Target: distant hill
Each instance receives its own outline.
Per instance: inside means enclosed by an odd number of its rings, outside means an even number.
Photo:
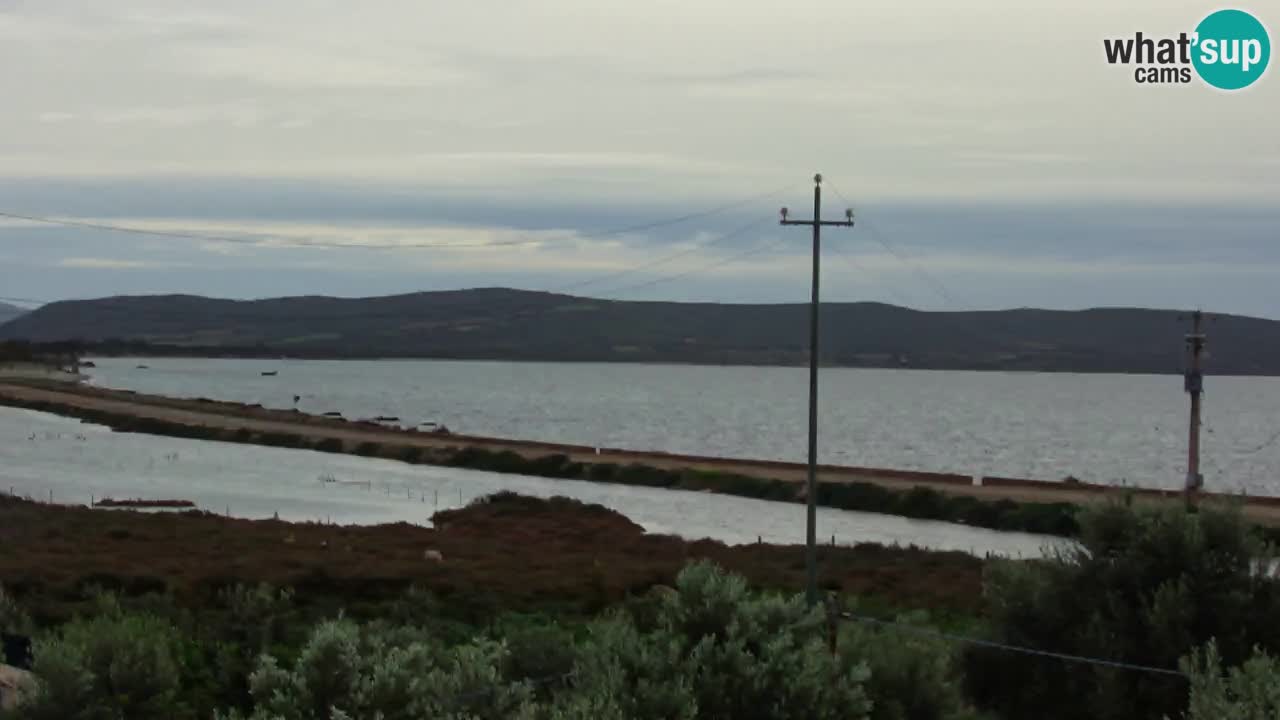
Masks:
[[[188,296],[134,296],[59,302],[42,307],[0,328],[0,340],[112,342],[96,351],[315,357],[403,357],[579,361],[624,361],[746,364],[802,364],[807,362],[807,306],[614,301],[505,289],[478,289],[352,299],[313,296],[237,301]],[[925,312],[877,303],[829,303],[822,307],[822,362],[833,365],[968,369],[1174,373],[1182,371],[1184,322],[1175,310],[1097,309],[1079,311],[1019,310],[967,312]],[[1213,314],[1207,321],[1211,373],[1280,375],[1280,321]]]
[[[0,326],[26,313],[26,309],[4,303],[0,303]]]

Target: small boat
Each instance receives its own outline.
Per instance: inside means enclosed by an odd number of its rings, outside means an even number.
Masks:
[[[274,376],[278,375],[278,371],[262,371],[261,374],[263,376]]]
[[[136,369],[148,369],[150,368],[146,365],[138,365],[137,364]]]

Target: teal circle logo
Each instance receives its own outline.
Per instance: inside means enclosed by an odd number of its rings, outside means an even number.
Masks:
[[[1256,82],[1266,70],[1270,56],[1270,41],[1266,29],[1259,20],[1249,13],[1239,10],[1227,9],[1217,11],[1204,18],[1197,27],[1192,60],[1198,75],[1209,85],[1222,90],[1236,90],[1244,88]]]

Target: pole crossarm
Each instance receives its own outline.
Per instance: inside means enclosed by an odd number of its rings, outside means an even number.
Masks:
[[[817,224],[821,226],[829,226],[854,227],[854,221],[850,219],[837,221],[829,220],[820,220]],[[779,223],[782,225],[796,225],[813,226],[815,223],[811,220],[796,220],[784,219]]]

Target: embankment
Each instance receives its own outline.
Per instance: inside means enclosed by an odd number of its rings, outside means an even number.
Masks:
[[[76,417],[121,431],[352,454],[426,464],[555,478],[711,492],[787,502],[804,502],[806,468],[803,464],[774,461],[742,460],[415,431],[205,399],[185,400],[56,383],[0,383],[0,404]],[[992,529],[1070,536],[1079,531],[1075,517],[1078,505],[1124,494],[1124,490],[1080,483],[1054,483],[996,477],[978,484],[964,475],[825,465],[821,466],[817,503],[828,507],[954,522]],[[1244,502],[1245,513],[1262,524],[1280,524],[1280,505],[1257,501]],[[1156,491],[1136,491],[1139,499],[1160,500],[1166,494]]]

